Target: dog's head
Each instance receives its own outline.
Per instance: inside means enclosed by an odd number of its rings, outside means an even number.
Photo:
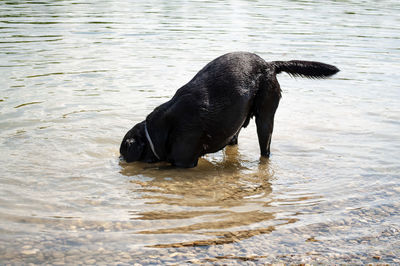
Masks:
[[[145,132],[145,121],[137,124],[130,130],[126,134],[121,144],[120,149],[120,153],[127,163],[128,162],[139,161],[142,157],[146,147],[147,143]]]

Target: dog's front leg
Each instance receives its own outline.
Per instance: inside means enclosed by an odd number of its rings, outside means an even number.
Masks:
[[[194,132],[185,132],[185,134],[177,136],[176,139],[171,146],[171,151],[168,160],[171,164],[177,167],[184,168],[192,168],[197,166],[199,157],[201,156],[201,151],[202,149],[199,143],[200,135],[199,130],[194,130]]]

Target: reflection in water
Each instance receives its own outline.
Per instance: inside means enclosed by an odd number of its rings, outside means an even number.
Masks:
[[[181,242],[177,243],[157,244],[151,247],[172,247],[212,245],[232,243],[258,235],[270,233],[275,228],[271,221],[275,218],[269,207],[272,200],[270,196],[272,191],[270,180],[274,177],[267,160],[261,161],[256,169],[250,169],[244,166],[245,162],[241,161],[237,146],[225,148],[224,159],[219,162],[211,162],[205,159],[200,159],[198,167],[191,169],[179,169],[161,164],[149,165],[140,163],[124,164],[121,173],[128,176],[132,176],[131,182],[134,186],[132,193],[139,194],[141,198],[146,200],[146,209],[131,211],[132,220],[148,220],[159,221],[162,226],[138,232],[142,234],[186,234],[185,239]],[[187,242],[188,234],[202,235],[204,239]],[[283,222],[285,223],[294,222],[294,218]]]

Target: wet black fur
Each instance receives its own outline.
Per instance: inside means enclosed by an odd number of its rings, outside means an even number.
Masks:
[[[317,62],[295,60],[267,62],[255,54],[244,52],[236,52],[223,55],[212,61],[196,74],[192,80],[178,90],[171,100],[159,106],[147,116],[146,120],[134,126],[124,137],[120,147],[120,153],[127,162],[138,161],[150,162],[165,161],[179,167],[195,167],[200,156],[220,150],[229,144],[236,144],[240,129],[248,125],[250,118],[255,117],[261,155],[268,157],[270,153],[270,147],[275,113],[281,97],[281,90],[275,75],[283,71],[295,76],[302,76],[312,78],[323,78],[331,76],[339,71],[335,66]],[[145,133],[145,123],[159,158],[159,160],[152,151]]]

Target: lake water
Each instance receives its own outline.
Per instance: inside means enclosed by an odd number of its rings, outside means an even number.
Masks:
[[[256,264],[280,262],[291,263],[400,263],[400,3],[396,0],[370,1],[134,1],[4,1],[0,1],[0,264],[45,263],[56,264]],[[293,79],[284,73],[278,76],[284,95],[277,112],[270,159],[260,159],[254,120],[241,134],[238,146],[205,156],[194,169],[167,169],[164,164],[125,163],[119,161],[119,144],[127,130],[140,121],[158,105],[168,100],[178,88],[187,82],[207,63],[218,56],[231,51],[255,52],[268,61],[298,59],[319,61],[335,65],[342,70],[332,78],[324,80]]]

